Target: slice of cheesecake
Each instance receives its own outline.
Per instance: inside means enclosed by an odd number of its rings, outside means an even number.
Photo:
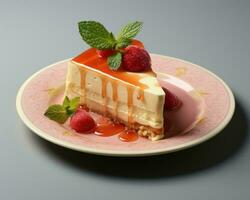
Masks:
[[[139,135],[149,138],[151,140],[158,140],[164,137],[164,122],[163,113],[165,97],[165,94],[163,90],[160,86],[153,71],[147,71],[143,73],[134,73],[121,70],[115,71],[110,70],[107,64],[107,59],[99,57],[96,49],[91,48],[69,61],[68,66],[65,95],[69,97],[70,99],[77,96],[81,96],[81,104],[86,106],[92,111],[102,114],[125,124],[130,128],[137,130]]]

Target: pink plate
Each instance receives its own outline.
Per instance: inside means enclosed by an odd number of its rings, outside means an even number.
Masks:
[[[181,112],[186,112],[185,115],[181,113],[174,115],[183,125],[185,130],[181,131],[188,133],[182,134],[158,141],[152,142],[144,138],[140,138],[134,142],[123,142],[119,140],[117,136],[107,137],[100,137],[93,134],[86,134],[80,135],[61,125],[46,118],[43,114],[50,103],[59,101],[63,93],[64,86],[67,69],[67,65],[68,59],[48,66],[33,75],[23,84],[18,93],[16,103],[18,113],[25,124],[35,133],[45,139],[56,144],[72,149],[84,152],[103,155],[120,156],[140,156],[153,155],[173,152],[193,146],[205,141],[219,133],[230,121],[234,111],[235,103],[233,95],[228,86],[216,75],[201,67],[191,63],[175,58],[151,54],[152,62],[152,68],[156,71],[162,85],[173,89],[176,88],[177,94],[181,95],[180,88],[192,96],[191,101],[187,102],[184,98],[184,105]],[[193,105],[197,107],[199,112],[192,113],[194,109],[186,105]],[[193,116],[194,119],[190,121]]]

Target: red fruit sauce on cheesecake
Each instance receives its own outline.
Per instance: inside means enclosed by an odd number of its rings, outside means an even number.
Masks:
[[[130,111],[129,114],[128,119],[128,123],[132,123],[132,118],[133,94],[133,88],[129,85],[134,85],[139,87],[141,89],[138,97],[142,102],[144,99],[144,90],[148,88],[148,86],[140,82],[141,77],[139,74],[135,74],[132,76],[126,73],[124,69],[120,68],[116,71],[111,70],[108,65],[107,62],[107,58],[101,57],[100,56],[96,48],[91,48],[71,60],[74,62],[85,65],[85,67],[81,67],[80,65],[79,69],[81,74],[81,89],[84,90],[85,86],[86,70],[85,68],[87,67],[91,68],[101,73],[97,73],[100,78],[102,82],[102,95],[105,99],[106,95],[106,88],[107,82],[106,78],[102,73],[102,72],[111,76],[118,79],[113,79],[112,84],[113,95],[112,100],[116,102],[117,100],[118,80],[120,81],[121,80],[127,83],[127,90],[128,94],[127,105]],[[137,40],[133,40],[131,44],[139,47],[144,48],[144,47],[143,43]],[[153,73],[152,69],[148,69],[145,73]],[[84,95],[83,96],[80,102],[85,102]],[[116,107],[116,111],[115,116],[117,113],[117,109]],[[106,105],[103,106],[106,107]]]

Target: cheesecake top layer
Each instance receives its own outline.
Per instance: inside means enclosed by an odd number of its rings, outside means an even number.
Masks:
[[[148,85],[139,80],[143,79],[142,78],[142,76],[149,76],[154,77],[156,76],[154,72],[150,69],[146,71],[143,73],[138,73],[128,72],[122,69],[119,69],[116,71],[110,69],[107,62],[107,58],[103,58],[99,56],[96,49],[94,48],[90,48],[82,53],[76,57],[72,59],[72,61],[78,64],[86,66],[92,68],[92,69],[97,71],[108,75],[125,82],[134,86],[140,87],[142,89],[147,89]],[[141,42],[137,40],[133,40],[131,45],[135,45],[143,48],[144,47],[142,43]]]

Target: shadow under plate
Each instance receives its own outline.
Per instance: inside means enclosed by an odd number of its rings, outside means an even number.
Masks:
[[[62,164],[86,172],[86,171],[100,175],[109,176],[118,178],[141,179],[157,179],[189,174],[210,168],[222,163],[236,154],[244,145],[244,141],[246,140],[248,128],[247,121],[243,108],[236,101],[236,106],[235,113],[231,121],[225,129],[220,134],[209,140],[192,148],[173,153],[158,156],[140,157],[112,157],[93,155],[75,151],[58,146],[47,141],[34,134],[27,128],[28,136],[36,145]]]

